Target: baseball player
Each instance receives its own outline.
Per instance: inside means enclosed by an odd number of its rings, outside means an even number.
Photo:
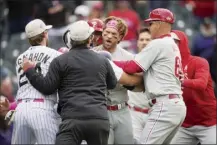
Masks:
[[[88,23],[91,27],[95,28],[93,29],[95,30],[93,36],[94,34],[94,38],[93,38],[91,46],[94,47],[98,46],[102,44],[102,33],[104,25],[104,22],[102,20],[98,19],[92,19],[88,21]]]
[[[199,142],[202,144],[216,144],[216,100],[212,83],[213,83],[211,77],[209,70],[209,66],[208,62],[204,59],[199,57],[193,56],[190,54],[190,50],[188,46],[188,39],[185,33],[181,31],[175,30],[170,34],[173,36],[177,43],[179,47],[182,59],[182,63],[184,70],[185,78],[182,82],[183,90],[183,97],[186,104],[187,110],[187,114],[182,126],[174,138],[171,144],[198,144]]]
[[[114,64],[111,60],[112,58],[111,53],[105,50],[106,51],[100,51],[102,46],[96,47],[93,48],[95,49],[92,49],[95,44],[99,44],[97,45],[101,44],[101,41],[97,41],[96,43],[95,42],[93,38],[91,44],[94,44],[89,47],[91,48],[90,49],[101,55],[102,55],[108,58],[111,65],[115,73],[115,75],[119,83],[126,86],[135,86],[137,87],[132,87],[133,89],[133,91],[142,91],[143,89],[143,85],[141,88],[141,85],[143,77],[142,77],[138,75],[130,75],[126,73],[119,67]],[[63,35],[63,40],[65,44],[68,49],[71,48],[70,40],[70,36],[69,31],[68,29]],[[94,29],[94,31],[100,31],[102,28],[103,30],[104,22],[102,26],[101,21],[102,20],[96,19],[92,20],[94,21],[89,21],[89,26],[91,22],[95,22],[98,24],[94,25],[98,27],[93,27]],[[94,34],[93,32],[94,38],[96,33],[94,32]],[[101,37],[98,40],[102,39],[102,35]],[[97,37],[99,37],[98,35]],[[59,50],[61,50],[60,48]],[[64,49],[65,51],[65,48]]]
[[[129,100],[128,103],[130,110],[130,112],[132,119],[133,132],[135,143],[139,143],[140,138],[143,130],[145,126],[147,120],[149,108],[151,106],[149,106],[147,97],[144,92],[136,92],[128,91]],[[145,48],[147,44],[151,41],[151,36],[149,31],[148,28],[142,28],[139,33],[139,37],[137,43],[137,47],[139,52],[141,52],[143,48]]]
[[[150,105],[153,105],[149,113],[148,119],[142,134],[140,141],[141,144],[169,144],[181,125],[186,115],[186,107],[182,97],[181,83],[179,79],[180,75],[180,70],[182,70],[181,59],[180,53],[178,48],[170,34],[171,29],[174,22],[174,16],[172,12],[166,9],[158,8],[150,12],[149,17],[145,22],[149,23],[149,29],[153,40],[139,53],[135,56],[134,60],[128,61],[122,61],[114,62],[126,72],[131,74],[140,72],[144,72],[144,79],[145,89],[147,96],[150,101]]]
[[[129,108],[127,106],[128,97],[127,93],[127,89],[122,86],[119,81],[119,83],[114,90],[108,91],[107,109],[108,109],[110,124],[110,133],[108,141],[108,144],[133,144],[133,137],[132,124],[131,117],[129,112]],[[127,27],[124,22],[120,19],[116,17],[108,17],[105,21],[105,26],[102,35],[103,41],[103,45],[93,48],[94,50],[99,51],[105,50],[111,53],[112,59],[113,60],[131,60],[133,57],[133,55],[117,45],[122,40],[125,35],[127,31]]]
[[[57,102],[57,94],[55,93],[46,97],[35,89],[29,82],[24,73],[21,65],[24,58],[27,58],[37,63],[40,63],[40,70],[43,75],[46,75],[50,64],[53,59],[58,56],[62,53],[48,47],[48,29],[53,27],[50,25],[46,26],[44,22],[39,19],[35,19],[27,24],[25,28],[26,35],[31,45],[31,47],[23,53],[17,58],[16,65],[16,70],[18,81],[18,90],[16,98],[17,104],[18,104],[16,110],[14,121],[14,126],[12,140],[12,144],[30,144],[34,143],[43,144],[54,144],[57,131],[58,131],[57,114],[55,113],[54,106]]]
[[[102,35],[104,24],[104,22],[102,20],[98,19],[92,19],[88,21],[88,24],[92,27],[93,27],[95,31],[94,30],[93,36],[94,34],[94,37],[92,41],[91,46],[92,48],[98,46],[102,44]],[[122,69],[118,67],[111,61],[110,61],[109,61],[115,73],[116,77],[118,81],[126,84],[126,82],[129,86],[129,84],[127,80],[139,80],[136,78],[132,78],[135,76],[130,76],[124,73]],[[105,55],[111,60],[111,58],[110,54],[107,54],[105,52],[101,51],[95,51],[99,53],[101,52],[105,53],[104,55]],[[86,144],[86,142],[84,141],[82,141],[82,144]],[[94,50],[93,48],[92,50]]]

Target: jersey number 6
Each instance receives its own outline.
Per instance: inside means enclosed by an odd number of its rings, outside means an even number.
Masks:
[[[19,87],[21,87],[29,82],[26,80],[25,80],[21,82],[21,79],[25,77],[25,75],[22,71],[22,69],[23,68],[19,67],[18,72],[20,75],[19,78]],[[21,73],[22,74],[20,74],[20,73]]]
[[[177,56],[175,58],[175,75],[178,79],[180,76],[180,72],[182,69],[181,59]]]

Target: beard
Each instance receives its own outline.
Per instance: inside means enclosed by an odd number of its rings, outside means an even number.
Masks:
[[[103,43],[103,47],[108,50],[113,49],[116,47],[117,43],[111,42],[113,41],[105,41],[104,39]]]

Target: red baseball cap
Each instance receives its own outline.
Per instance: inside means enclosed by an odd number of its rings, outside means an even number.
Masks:
[[[147,23],[148,23],[152,21],[161,21],[166,22],[172,24],[175,22],[174,14],[169,10],[167,9],[162,8],[158,8],[153,10],[152,10],[149,15],[149,18],[145,20],[143,21]]]

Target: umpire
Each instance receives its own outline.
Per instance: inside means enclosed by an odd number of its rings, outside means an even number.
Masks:
[[[88,49],[89,44],[92,38],[93,28],[89,26],[87,22],[83,21],[78,21],[70,25],[69,29],[70,43],[70,51],[54,59],[51,63],[47,74],[44,78],[41,74],[36,72],[31,61],[24,59],[23,65],[23,69],[32,86],[45,95],[53,94],[54,92],[58,90],[59,97],[58,112],[62,119],[56,139],[56,144],[68,144],[79,145],[82,140],[86,140],[89,145],[106,145],[107,143],[109,132],[109,123],[106,105],[106,99],[105,94],[107,89],[112,89],[116,87],[117,80],[110,64],[106,58]]]

